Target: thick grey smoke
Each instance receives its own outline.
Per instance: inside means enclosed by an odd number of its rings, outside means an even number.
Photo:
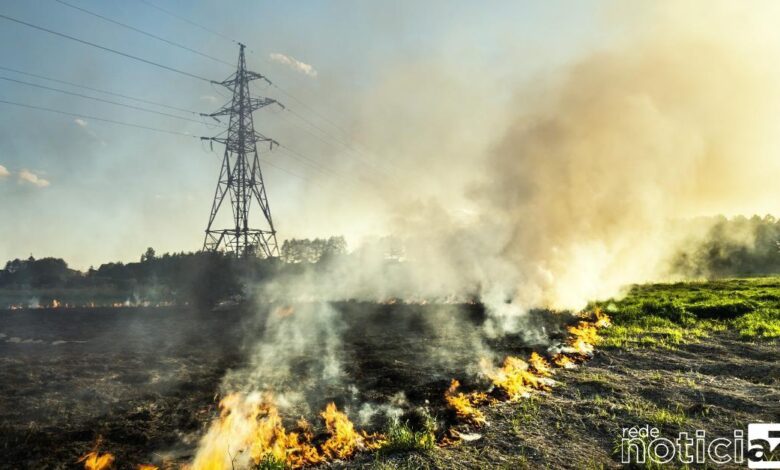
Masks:
[[[396,205],[391,225],[394,234],[405,239],[408,272],[403,276],[419,291],[421,286],[442,296],[452,293],[476,293],[491,309],[497,331],[523,329],[523,313],[532,307],[581,308],[589,300],[617,295],[630,283],[662,279],[669,275],[668,258],[690,237],[674,220],[703,214],[764,213],[777,211],[780,197],[777,123],[779,119],[778,68],[772,65],[780,50],[777,34],[770,32],[761,9],[737,8],[732,4],[716,4],[708,14],[698,17],[694,28],[679,22],[678,17],[693,18],[689,4],[647,7],[652,23],[637,24],[639,32],[619,46],[585,57],[539,84],[518,84],[514,99],[491,117],[471,114],[472,132],[464,135],[459,118],[451,118],[451,105],[445,102],[439,121],[428,108],[422,114],[432,121],[418,128],[411,124],[414,133],[401,148],[412,153],[398,158],[418,162],[419,173],[408,172],[407,193],[387,197],[410,202]],[[433,96],[459,98],[459,107],[470,110],[470,93],[460,93],[459,83],[447,82]],[[395,82],[377,93],[379,102],[407,83],[406,68]],[[631,24],[632,18],[622,14],[619,18]],[[747,27],[756,34],[743,34]]]

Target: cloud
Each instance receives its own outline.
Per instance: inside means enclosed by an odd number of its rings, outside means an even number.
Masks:
[[[19,172],[19,181],[23,183],[28,183],[34,185],[38,187],[46,187],[50,185],[50,182],[29,171],[29,170],[24,169]]]
[[[278,53],[271,53],[270,58],[272,61],[280,63],[288,66],[299,72],[303,73],[311,77],[316,77],[318,74],[317,70],[311,65],[300,61],[290,56],[284,54]]]
[[[80,118],[74,119],[74,123],[82,129],[84,133],[85,133],[90,137],[96,141],[100,143],[100,145],[104,147],[108,144],[101,138],[98,135],[93,129],[89,127],[89,122],[85,120]]]
[[[218,102],[218,98],[212,95],[202,95],[201,97],[200,95],[200,100],[205,101],[209,103],[216,103]]]
[[[10,173],[7,169],[7,168],[2,165],[0,165],[0,178],[9,176],[10,174]]]

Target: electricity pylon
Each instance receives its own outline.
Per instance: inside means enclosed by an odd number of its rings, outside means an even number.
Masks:
[[[281,104],[271,98],[251,98],[248,82],[259,79],[270,83],[266,77],[246,69],[244,45],[239,43],[240,48],[237,71],[224,81],[212,83],[224,86],[232,92],[232,100],[217,111],[206,116],[216,119],[220,116],[229,116],[229,125],[226,131],[215,137],[202,137],[202,139],[223,144],[225,148],[222,164],[202,250],[231,252],[240,257],[250,256],[279,257],[279,252],[271,212],[268,202],[257,150],[257,142],[268,143],[270,150],[279,145],[275,140],[266,137],[254,130],[252,112],[271,104]],[[215,220],[228,194],[232,209],[233,226],[228,228],[214,228]],[[257,202],[265,220],[256,220],[260,225],[250,226],[249,216],[253,201]]]

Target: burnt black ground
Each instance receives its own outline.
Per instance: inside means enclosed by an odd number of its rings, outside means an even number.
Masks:
[[[121,461],[141,463],[151,460],[154,450],[176,448],[187,433],[196,433],[210,416],[214,394],[225,369],[240,362],[239,326],[242,321],[238,311],[201,314],[185,308],[161,308],[147,309],[122,308],[118,309],[74,309],[1,311],[0,319],[0,372],[0,468],[76,468],[75,459],[92,447],[98,436],[102,436],[104,449],[116,454]]]
[[[138,463],[158,463],[164,458],[186,462],[205,426],[215,414],[221,380],[227,370],[245,368],[250,348],[263,336],[263,307],[200,312],[190,308],[48,309],[0,311],[0,373],[0,468],[77,468],[76,459],[92,448],[99,436],[102,440],[101,449],[117,455],[117,468],[131,468]],[[382,404],[401,391],[413,405],[428,402],[432,408],[444,409],[442,395],[452,377],[466,375],[465,366],[475,364],[474,340],[484,315],[479,305],[391,305],[347,302],[335,304],[342,325],[340,350],[346,381],[312,391],[311,407],[319,411],[329,400],[352,413],[360,403]],[[504,338],[489,345],[501,354],[526,350],[519,338]],[[303,371],[315,358],[301,357],[296,363]],[[370,427],[382,427],[382,420],[365,423]],[[547,320],[554,331],[561,319]]]

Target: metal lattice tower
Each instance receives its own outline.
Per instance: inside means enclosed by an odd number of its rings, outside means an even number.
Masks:
[[[239,257],[254,255],[268,257],[279,257],[275,231],[259,161],[257,142],[268,143],[270,149],[279,144],[274,140],[266,137],[254,130],[252,112],[260,108],[278,102],[269,98],[251,98],[248,82],[259,79],[269,82],[264,76],[246,69],[244,45],[239,43],[240,48],[237,71],[224,81],[214,83],[225,87],[232,92],[232,100],[214,113],[205,115],[216,119],[220,116],[229,116],[229,125],[226,131],[215,137],[205,137],[201,139],[225,145],[224,155],[204,242],[203,250],[232,252]],[[233,226],[229,228],[214,228],[215,220],[227,195],[229,195],[233,218]],[[259,226],[250,227],[249,214],[254,201],[258,205],[264,217]]]

